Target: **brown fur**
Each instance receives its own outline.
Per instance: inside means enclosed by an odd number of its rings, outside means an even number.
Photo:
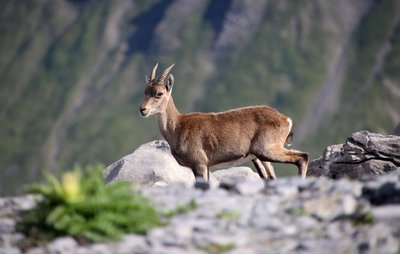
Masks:
[[[260,177],[267,179],[276,179],[275,173],[270,162],[292,163],[298,165],[298,174],[305,178],[308,162],[308,154],[299,151],[285,149],[284,145],[291,133],[291,120],[275,109],[265,106],[255,106],[240,108],[219,113],[202,113],[180,114],[176,108],[171,93],[174,78],[170,74],[166,82],[164,81],[172,65],[161,76],[156,82],[153,77],[148,80],[148,85],[145,91],[145,98],[140,108],[142,116],[147,117],[156,113],[161,133],[169,144],[173,155],[180,164],[191,168],[196,176],[208,179],[208,168],[220,164],[248,158],[253,160]],[[155,73],[156,66],[152,72]]]

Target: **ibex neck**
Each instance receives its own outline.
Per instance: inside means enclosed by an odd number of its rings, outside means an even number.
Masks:
[[[158,119],[159,128],[164,138],[169,142],[171,137],[175,131],[178,126],[178,122],[180,114],[175,105],[172,97],[171,97],[168,103],[166,110],[162,112],[157,115]]]

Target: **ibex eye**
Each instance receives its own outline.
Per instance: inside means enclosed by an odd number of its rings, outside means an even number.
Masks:
[[[164,94],[160,92],[161,93],[158,93],[157,92],[156,97],[160,97]]]

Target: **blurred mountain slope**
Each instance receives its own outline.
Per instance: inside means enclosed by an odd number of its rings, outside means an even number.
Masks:
[[[108,164],[137,148],[140,144],[160,137],[155,119],[141,119],[136,112],[143,97],[144,75],[159,61],[161,69],[172,63],[176,63],[172,72],[175,76],[174,99],[182,113],[192,111],[218,111],[246,105],[267,104],[277,108],[295,120],[295,147],[317,156],[327,144],[340,142],[352,132],[362,129],[390,134],[400,120],[400,75],[398,69],[400,61],[400,4],[397,0],[374,1],[345,0],[335,1],[310,0],[294,1],[229,0],[225,1],[169,0],[135,1],[131,0],[111,1],[10,1],[0,2],[0,193],[18,192],[22,183],[37,180],[42,169],[64,170],[76,163],[102,162]],[[291,167],[284,166],[284,171],[295,172]]]

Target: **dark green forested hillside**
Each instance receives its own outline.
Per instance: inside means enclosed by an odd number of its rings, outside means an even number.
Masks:
[[[0,193],[17,193],[23,183],[38,179],[43,168],[61,172],[77,163],[84,165],[96,162],[108,164],[133,151],[141,144],[160,137],[155,119],[141,119],[137,113],[145,85],[144,77],[157,61],[163,69],[172,62],[176,64],[172,72],[175,76],[174,99],[181,111],[218,111],[246,105],[267,104],[277,108],[292,118],[295,123],[295,147],[309,152],[315,157],[320,155],[325,145],[342,141],[353,131],[364,129],[391,134],[400,120],[400,2],[395,0],[337,1],[310,0],[296,1],[229,0],[225,1],[207,0],[131,0],[111,1],[89,0],[85,1],[61,0],[14,1],[5,0],[0,3]],[[290,166],[282,166],[281,174],[294,174],[295,170]]]

